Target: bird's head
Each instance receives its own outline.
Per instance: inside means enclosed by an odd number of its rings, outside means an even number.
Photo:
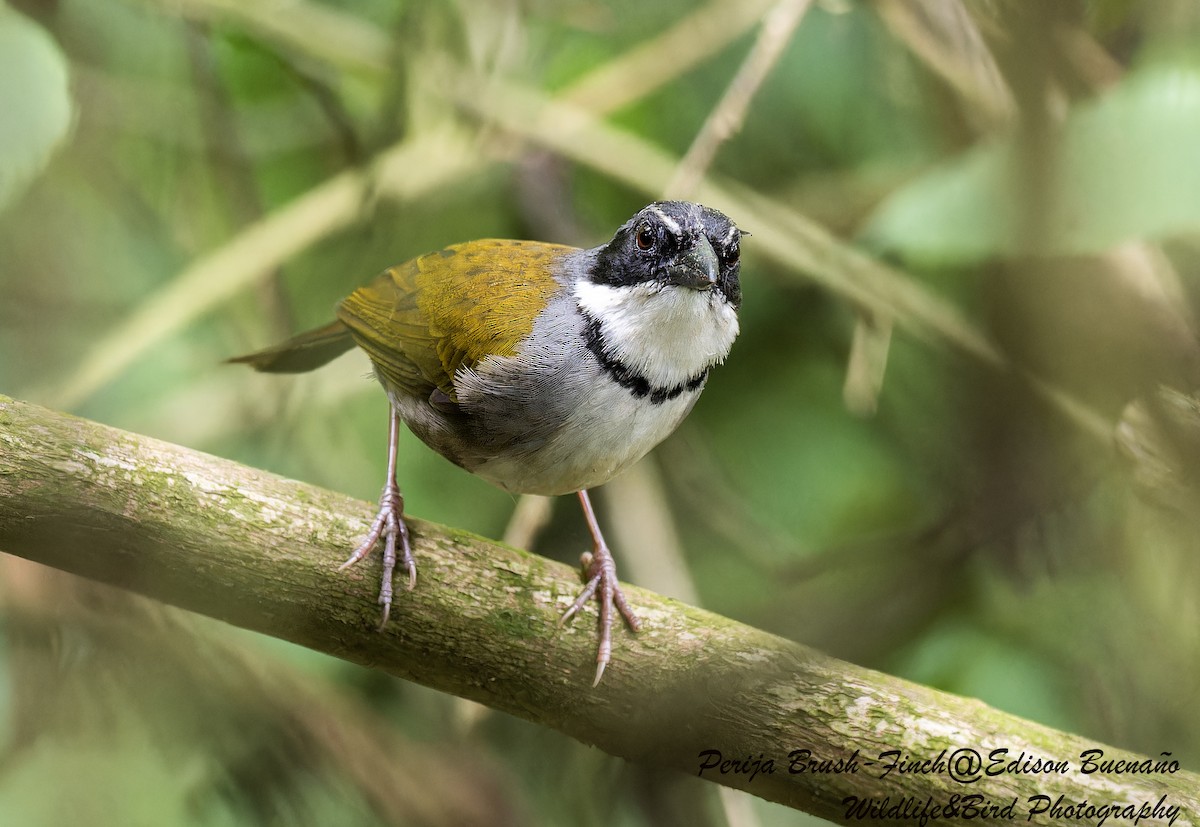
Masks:
[[[676,287],[699,291],[711,291],[715,300],[722,300],[735,309],[740,305],[740,240],[743,233],[729,218],[719,211],[690,202],[662,201],[650,204],[638,212],[617,231],[612,240],[601,248],[588,278],[594,283],[615,287],[651,286]]]
[[[621,227],[608,243],[590,252],[591,262],[573,286],[577,306],[587,321],[589,345],[656,387],[701,387],[708,368],[724,360],[738,332],[737,310],[740,304],[740,242],[743,232],[727,216],[713,209],[689,202],[665,201],[648,204]]]

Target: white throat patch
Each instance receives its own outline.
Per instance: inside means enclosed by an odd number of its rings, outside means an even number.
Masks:
[[[596,284],[580,278],[572,289],[578,306],[584,313],[599,322],[604,347],[608,354],[658,387],[672,387],[684,383],[725,359],[739,330],[737,312],[720,293],[652,283],[621,286]]]

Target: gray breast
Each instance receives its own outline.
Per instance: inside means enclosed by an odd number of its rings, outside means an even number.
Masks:
[[[500,454],[527,455],[537,451],[569,422],[581,399],[599,378],[600,369],[594,358],[586,351],[582,334],[583,322],[570,296],[564,291],[552,299],[543,313],[535,321],[531,334],[516,355],[511,357],[488,357],[473,369],[461,371],[455,382],[460,406],[467,416],[470,438],[482,461]]]

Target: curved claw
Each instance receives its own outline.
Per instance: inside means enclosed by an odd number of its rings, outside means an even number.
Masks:
[[[606,545],[600,543],[594,553],[584,554],[581,560],[587,581],[573,603],[563,614],[558,621],[560,625],[568,621],[580,611],[587,602],[595,596],[599,604],[599,639],[597,649],[597,665],[593,687],[598,685],[608,664],[611,660],[613,615],[614,606],[632,631],[637,632],[641,624],[633,613],[620,589],[614,560]]]
[[[392,482],[385,486],[380,501],[380,508],[365,539],[338,569],[344,570],[359,562],[371,552],[380,539],[384,540],[382,577],[378,602],[383,608],[379,629],[383,629],[388,622],[393,595],[393,575],[398,561],[408,574],[407,590],[413,590],[416,582],[416,568],[412,553],[409,532],[403,518],[403,499],[397,486]]]
[[[378,629],[382,630],[388,622],[393,594],[393,575],[398,559],[408,574],[407,589],[411,591],[416,585],[416,568],[412,553],[409,532],[403,517],[404,502],[396,480],[396,469],[398,438],[400,418],[393,408],[389,423],[387,479],[380,498],[380,505],[367,536],[346,561],[339,567],[339,571],[349,568],[363,559],[372,551],[382,537],[384,541],[382,578],[378,602],[383,608],[381,620]]]

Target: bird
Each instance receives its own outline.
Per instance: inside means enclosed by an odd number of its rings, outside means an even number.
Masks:
[[[513,494],[578,495],[593,546],[582,558],[585,585],[559,622],[569,621],[594,597],[598,602],[599,626],[594,686],[598,685],[611,658],[614,608],[634,633],[641,626],[620,588],[615,563],[587,494],[631,466],[676,429],[695,404],[713,367],[725,361],[739,332],[741,228],[716,209],[684,201],[656,201],[637,211],[606,243],[587,249],[537,241],[486,239],[452,245],[389,268],[340,302],[333,322],[270,348],[228,360],[265,372],[294,373],[316,369],[357,345],[367,354],[390,402],[386,473],[378,510],[365,538],[340,568],[344,569],[366,558],[382,540],[381,630],[387,623],[393,599],[393,576],[397,563],[407,575],[407,589],[416,586],[416,568],[396,470],[400,422],[443,457]]]

